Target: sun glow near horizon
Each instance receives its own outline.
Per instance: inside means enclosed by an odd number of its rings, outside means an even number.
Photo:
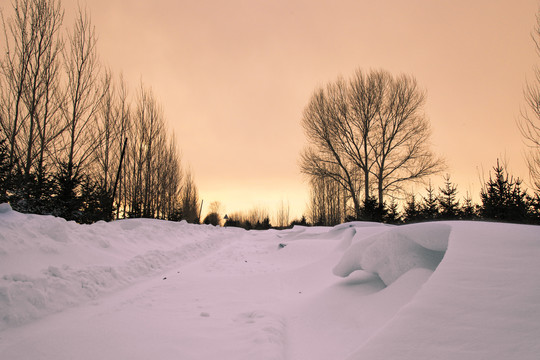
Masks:
[[[325,1],[229,2],[225,5],[216,1],[191,2],[163,1],[158,4],[140,1],[127,4],[119,0],[94,0],[87,4],[99,37],[100,58],[116,72],[122,72],[132,86],[142,79],[151,86],[162,105],[168,122],[177,135],[184,162],[190,164],[204,202],[220,201],[228,212],[246,211],[255,206],[267,207],[271,215],[281,200],[289,201],[295,218],[305,213],[309,191],[298,167],[298,157],[305,141],[300,122],[303,110],[316,87],[350,74],[356,69],[385,69],[395,74],[412,74],[427,92],[426,113],[431,122],[433,151],[447,159],[448,171],[463,197],[466,192],[480,193],[479,172],[488,173],[498,158],[506,157],[513,174],[526,179],[528,174],[523,156],[524,146],[515,122],[524,104],[523,89],[537,61],[531,35],[538,5],[536,0],[495,3],[491,1],[438,3],[427,1],[405,2],[396,0],[383,3],[360,1],[346,1],[336,5]]]

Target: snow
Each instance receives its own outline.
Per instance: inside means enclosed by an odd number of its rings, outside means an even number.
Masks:
[[[438,223],[430,223],[426,224],[416,224],[390,228],[385,231],[366,238],[362,238],[362,233],[358,233],[359,240],[346,251],[342,259],[333,269],[334,275],[345,277],[357,270],[366,270],[379,276],[385,284],[389,285],[411,269],[416,268],[423,268],[433,270],[438,266],[442,259],[448,244],[448,240],[451,228],[448,224]]]
[[[331,227],[295,227],[289,230],[247,231],[239,229],[140,219],[81,225],[52,217],[16,213],[6,204],[0,204],[0,359],[288,359],[295,360],[306,359],[537,359],[540,349],[540,228],[535,226],[474,222],[436,222],[402,226],[357,222]]]

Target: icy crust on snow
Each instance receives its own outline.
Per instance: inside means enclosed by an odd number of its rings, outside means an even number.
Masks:
[[[74,306],[95,298],[101,294],[110,292],[126,286],[141,278],[165,269],[176,264],[190,262],[218,248],[221,243],[219,235],[222,229],[210,226],[196,227],[183,222],[179,223],[143,219],[123,220],[110,223],[101,222],[91,225],[81,225],[50,216],[22,214],[11,210],[8,204],[0,204],[0,331],[8,327],[20,325],[41,318],[46,315]]]
[[[356,270],[364,270],[379,276],[386,285],[390,285],[402,275],[415,268],[435,269],[441,261],[448,246],[448,242],[451,231],[450,225],[442,223],[425,223],[390,227],[371,236],[365,237],[365,232],[359,231],[352,240],[352,245],[348,248],[339,262],[333,269],[333,273],[338,276],[346,277]]]

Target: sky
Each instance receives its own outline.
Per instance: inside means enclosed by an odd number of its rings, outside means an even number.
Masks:
[[[538,60],[531,37],[539,2],[531,0],[467,0],[449,1],[427,0],[351,0],[341,1],[285,0],[266,1],[260,0],[198,1],[174,0],[87,0],[87,6],[99,37],[100,60],[118,74],[122,72],[134,93],[140,81],[151,87],[163,107],[169,127],[177,136],[184,166],[191,168],[205,205],[220,200],[225,212],[245,211],[255,206],[266,208],[272,215],[280,201],[290,204],[291,216],[301,216],[308,201],[308,185],[298,166],[299,155],[306,142],[301,125],[302,112],[315,89],[342,76],[348,77],[357,69],[384,69],[396,74],[412,74],[427,93],[425,112],[432,125],[432,150],[446,159],[447,171],[463,197],[466,192],[478,197],[481,176],[486,177],[498,158],[505,159],[512,174],[526,179],[528,174],[524,159],[525,147],[516,124],[524,107],[523,90]],[[76,3],[64,1],[67,26]],[[436,185],[443,178],[439,175],[432,179]]]

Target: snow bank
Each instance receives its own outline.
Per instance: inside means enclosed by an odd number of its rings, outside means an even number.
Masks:
[[[278,359],[419,360],[444,359],[536,360],[540,351],[540,227],[519,225],[473,222],[443,222],[396,226],[367,223],[351,223],[332,227],[298,227],[282,231],[252,231],[142,219],[80,225],[49,216],[26,215],[15,212],[7,205],[0,205],[0,359],[7,359],[189,359]],[[34,322],[46,315],[82,303],[86,304]]]
[[[417,360],[445,359],[536,360],[540,353],[540,282],[538,277],[540,273],[540,226],[471,222],[453,222],[448,224],[452,228],[448,249],[441,264],[412,300],[401,309],[389,323],[347,359],[354,360],[412,359]]]
[[[0,330],[25,323],[95,298],[99,295],[124,287],[138,279],[163,270],[175,264],[188,262],[207,254],[220,246],[222,238],[222,229],[202,226],[196,228],[184,222],[179,223],[142,219],[123,220],[111,223],[100,222],[92,225],[81,225],[50,216],[22,214],[11,210],[8,204],[1,204],[0,212]]]
[[[423,268],[434,270],[441,261],[447,248],[451,229],[450,225],[442,223],[425,223],[400,226],[387,228],[383,231],[371,236],[352,240],[353,245],[347,250],[340,261],[333,269],[333,273],[338,276],[345,277],[357,270],[364,270],[378,275],[386,285],[391,284],[402,275],[414,268]],[[363,234],[359,231],[359,237]]]

